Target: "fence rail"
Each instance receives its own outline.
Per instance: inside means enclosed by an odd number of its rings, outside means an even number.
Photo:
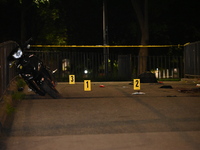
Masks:
[[[58,69],[57,76],[58,81],[68,81],[68,75],[72,74],[76,75],[76,79],[80,80],[87,79],[91,79],[95,81],[102,80],[132,80],[132,78],[138,77],[138,59],[142,58],[131,54],[110,53],[108,58],[108,73],[109,74],[105,75],[104,64],[105,66],[104,55],[102,52],[86,52],[64,51],[30,51],[27,53],[33,53],[39,57],[44,63],[52,69]],[[157,78],[179,78],[183,77],[183,60],[182,56],[147,56],[147,70],[153,72]]]
[[[1,43],[0,46],[0,100],[1,100],[3,93],[6,89],[12,79],[16,76],[16,72],[15,68],[10,69],[9,66],[9,64],[7,60],[8,55],[9,55],[13,48],[15,48],[17,45],[17,43],[12,41],[7,41],[9,42]]]

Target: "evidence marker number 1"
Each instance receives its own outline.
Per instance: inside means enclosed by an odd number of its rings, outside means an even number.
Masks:
[[[91,91],[91,80],[84,80],[84,91]]]

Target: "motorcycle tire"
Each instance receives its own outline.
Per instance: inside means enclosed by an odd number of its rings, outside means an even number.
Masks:
[[[25,80],[25,81],[30,89],[34,91],[36,93],[42,96],[45,96],[45,91],[41,91],[43,90],[38,86],[34,80],[28,80],[30,81]]]
[[[46,79],[43,81],[43,84],[41,86],[44,91],[50,96],[55,99],[57,99],[62,98],[62,97],[59,92],[55,89],[54,85],[52,84],[50,80]]]

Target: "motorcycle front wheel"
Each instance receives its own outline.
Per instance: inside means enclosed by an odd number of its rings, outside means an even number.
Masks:
[[[41,86],[44,91],[53,98],[56,99],[62,98],[62,97],[58,91],[56,89],[49,79],[45,79],[42,84]]]

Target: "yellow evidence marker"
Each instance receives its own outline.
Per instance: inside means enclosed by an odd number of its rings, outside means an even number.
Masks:
[[[134,90],[138,90],[139,92],[140,88],[140,79],[134,79],[133,81],[134,85],[133,83],[133,88]]]
[[[69,84],[75,84],[75,75],[69,75]]]
[[[84,91],[91,91],[91,80],[84,80]]]

